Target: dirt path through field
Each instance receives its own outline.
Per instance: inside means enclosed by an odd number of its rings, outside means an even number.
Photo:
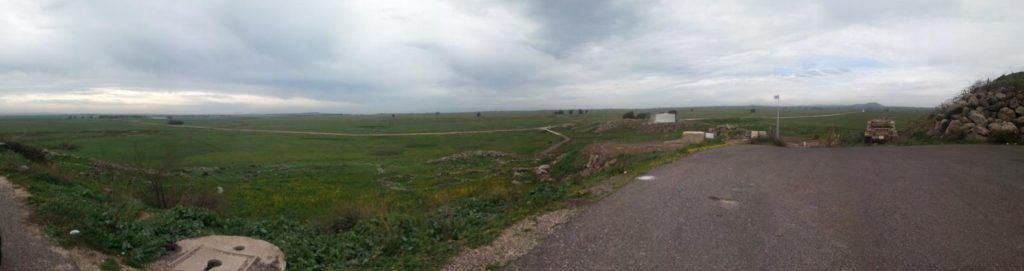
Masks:
[[[540,127],[530,128],[500,129],[490,130],[462,131],[436,132],[393,133],[346,133],[326,132],[304,131],[261,129],[229,128],[225,128],[189,125],[166,125],[170,127],[183,128],[201,129],[221,131],[249,132],[266,133],[289,134],[317,135],[338,136],[363,137],[405,136],[420,136],[443,135],[478,134],[508,132],[537,131],[546,131],[560,125],[552,125]],[[134,122],[139,124],[159,126],[165,126],[165,125],[145,122]]]
[[[571,139],[569,137],[557,132],[552,130],[549,128],[542,128],[542,130],[562,138],[563,140],[559,142],[554,144],[541,152],[540,155],[542,156],[547,154],[553,151],[564,144],[570,141]]]

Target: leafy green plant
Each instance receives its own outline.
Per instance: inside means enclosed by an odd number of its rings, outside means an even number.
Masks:
[[[122,269],[120,265],[116,260],[110,258],[106,258],[100,266],[100,270],[105,271],[118,271],[122,270]]]

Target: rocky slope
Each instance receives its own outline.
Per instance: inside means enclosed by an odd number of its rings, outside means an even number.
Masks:
[[[929,130],[929,135],[940,136],[947,139],[964,139],[972,141],[1001,141],[1022,140],[1024,135],[1024,71],[999,77],[991,81],[980,81],[964,90],[961,94],[939,107],[935,115],[935,122],[933,128]]]

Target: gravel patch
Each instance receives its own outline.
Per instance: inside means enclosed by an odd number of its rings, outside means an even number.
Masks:
[[[471,249],[465,249],[457,256],[451,259],[442,270],[452,271],[485,270],[489,267],[502,266],[515,259],[527,253],[543,239],[552,233],[561,225],[568,221],[578,210],[569,208],[549,212],[539,216],[524,219],[508,228],[493,242],[489,245]]]

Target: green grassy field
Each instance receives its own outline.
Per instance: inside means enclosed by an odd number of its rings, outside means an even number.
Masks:
[[[25,173],[15,167],[31,163],[10,152],[0,154],[0,172],[29,188],[49,232],[66,244],[91,246],[114,256],[124,253],[120,260],[138,267],[160,254],[164,242],[211,233],[248,235],[268,240],[282,247],[288,256],[290,270],[349,269],[433,269],[461,247],[486,243],[505,227],[525,216],[561,206],[565,199],[588,196],[581,193],[588,185],[628,170],[634,172],[686,155],[686,150],[648,154],[624,155],[616,166],[584,179],[565,178],[550,182],[540,181],[531,173],[535,166],[559,160],[557,174],[571,176],[587,158],[577,153],[592,142],[658,142],[679,138],[679,131],[641,133],[624,127],[595,134],[594,127],[620,121],[625,110],[594,110],[585,115],[555,115],[547,111],[465,113],[455,114],[317,115],[178,117],[188,125],[228,128],[349,133],[407,133],[513,129],[572,124],[555,130],[574,139],[546,157],[538,153],[562,139],[540,130],[476,134],[403,136],[348,136],[287,134],[199,129],[168,126],[164,120],[134,119],[68,119],[63,116],[0,116],[0,138],[58,152],[51,165],[35,164]],[[883,115],[904,124],[920,119],[928,110],[893,108],[888,112],[876,111],[829,117],[783,120],[783,135],[810,138],[826,134],[829,129],[839,129],[850,142],[857,142],[866,121]],[[743,128],[765,130],[774,123],[773,107],[714,107],[676,108],[682,118],[702,118],[687,129],[698,130],[720,124],[736,124]],[[784,108],[783,116],[819,115],[851,112],[850,108],[805,108]],[[72,228],[91,232],[92,239],[61,236]],[[635,111],[651,113],[671,110],[667,108]],[[126,228],[137,229],[138,234],[124,233]]]

